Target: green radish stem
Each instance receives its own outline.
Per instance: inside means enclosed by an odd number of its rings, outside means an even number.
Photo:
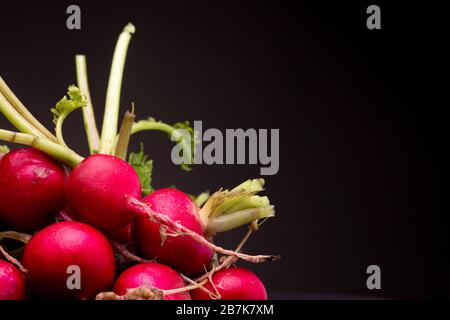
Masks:
[[[47,138],[54,142],[58,142],[57,141],[56,137],[41,124],[28,110],[7,85],[5,81],[0,76],[0,96],[2,93],[4,97],[9,103],[8,108],[12,108],[16,110],[25,121],[39,133],[39,135]],[[3,106],[1,106],[2,111],[4,114]],[[13,123],[16,127],[17,128],[16,124]],[[7,115],[8,120],[10,119]],[[25,132],[28,133],[33,133],[31,132]]]
[[[11,150],[7,147],[9,146],[4,145],[0,145],[0,156],[9,152]]]
[[[132,112],[127,111],[124,116],[121,126],[115,150],[115,156],[116,156],[126,161],[128,149],[129,142],[131,134],[133,124],[135,119],[134,108],[134,104],[132,104]]]
[[[59,143],[64,146],[67,147],[63,137],[62,131],[62,127],[63,123],[70,113],[79,108],[86,108],[87,104],[87,99],[85,95],[81,91],[79,88],[71,84],[68,88],[67,95],[66,95],[56,103],[55,107],[50,110],[54,116],[53,121],[55,124],[56,137],[57,137]]]
[[[124,69],[128,46],[132,36],[135,31],[135,26],[129,23],[120,35],[117,42],[113,58],[106,97],[105,108],[101,138],[100,142],[99,153],[110,154],[114,151],[114,145],[116,141],[119,111],[120,97],[122,81]]]
[[[210,193],[208,192],[203,192],[197,196],[194,201],[198,207],[202,207],[206,202],[210,196]]]
[[[46,153],[50,156],[59,161],[71,167],[74,167],[81,162],[83,158],[70,149],[59,144],[38,136],[31,134],[21,133],[0,129],[0,140],[15,143],[26,145],[36,148]]]
[[[68,148],[68,147],[64,140],[62,130],[62,125],[65,120],[70,113],[70,112],[62,114],[60,117],[58,117],[55,128],[55,131],[58,143],[63,146]]]
[[[15,109],[0,91],[0,110],[12,125],[17,128],[20,132],[24,133],[31,134],[41,137],[45,136],[35,128]]]
[[[76,55],[75,60],[76,65],[77,83],[82,93],[86,96],[87,100],[87,106],[84,108],[82,108],[84,124],[85,130],[87,137],[90,153],[93,154],[98,151],[100,143],[100,138],[95,119],[95,116],[89,88],[87,71],[86,58],[84,55]]]
[[[253,221],[265,218],[274,216],[273,206],[265,208],[252,208],[239,211],[228,214],[218,217],[210,219],[207,224],[206,228],[209,234],[214,234],[231,230]]]
[[[200,209],[199,214],[201,222],[209,235],[213,235],[220,232],[225,232],[260,219],[271,217],[275,215],[274,207],[266,196],[258,196],[257,193],[263,190],[264,182],[263,178],[248,180],[231,190],[222,190],[218,191],[208,198],[204,206]]]
[[[154,119],[150,118],[146,120],[141,120],[134,123],[132,128],[131,135],[142,131],[151,130],[160,131],[164,132],[168,134],[172,141],[176,141],[180,143],[182,147],[182,150],[192,150],[192,146],[188,140],[183,136],[182,131],[175,127],[160,121],[155,121]],[[195,137],[191,137],[192,140]]]

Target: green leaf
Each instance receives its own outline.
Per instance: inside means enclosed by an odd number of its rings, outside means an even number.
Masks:
[[[54,117],[53,120],[54,123],[57,124],[59,118],[63,116],[67,116],[71,112],[78,108],[87,106],[87,100],[86,96],[82,94],[80,89],[73,85],[68,87],[67,97],[66,95],[60,100],[56,104],[54,108],[51,108],[51,111]]]
[[[141,183],[142,189],[142,194],[147,195],[154,191],[151,185],[152,180],[153,160],[149,159],[148,155],[144,154],[144,147],[142,143],[140,145],[140,151],[136,153],[130,153],[128,162],[135,170],[139,177]]]

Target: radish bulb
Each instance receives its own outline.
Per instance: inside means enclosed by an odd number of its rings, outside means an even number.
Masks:
[[[134,219],[132,226],[132,234],[136,245],[140,254],[147,259],[157,259],[157,261],[167,264],[175,268],[185,275],[192,276],[199,275],[209,268],[213,252],[210,248],[197,242],[188,236],[174,236],[161,234],[161,225],[150,220],[145,217],[139,216]],[[187,195],[180,191],[173,189],[160,189],[145,197],[142,201],[150,205],[152,209],[177,221],[197,234],[202,235],[204,231],[198,217],[198,208],[192,200]]]
[[[211,242],[198,230],[192,230],[179,221],[173,220],[169,215],[157,212],[148,204],[139,200],[141,194],[139,178],[131,165],[116,157],[103,154],[96,154],[87,158],[74,168],[67,180],[66,187],[66,195],[69,206],[80,219],[106,232],[114,231],[126,226],[136,216],[141,216],[151,220],[162,226],[163,236],[185,235],[202,245],[221,254],[234,256],[251,262],[258,263],[276,259],[276,256],[261,255],[253,256],[221,248]],[[237,218],[241,223],[252,222],[247,220],[256,216],[247,214],[246,219]],[[231,223],[235,225],[233,218]],[[227,220],[225,224],[231,224]]]
[[[23,253],[22,264],[28,270],[27,277],[31,291],[38,297],[49,299],[92,299],[98,292],[108,289],[113,282],[115,274],[115,263],[113,251],[109,242],[103,234],[89,225],[78,222],[59,222],[51,225],[36,233],[26,245]]]
[[[25,278],[23,274],[12,264],[8,262],[0,260],[0,300],[24,300],[26,297],[26,291]]]
[[[220,295],[222,300],[267,300],[267,293],[264,285],[256,275],[247,269],[243,268],[235,268],[233,267],[229,269],[220,271],[211,276],[214,283],[214,288],[209,281],[204,287],[212,292],[215,292],[215,287]],[[211,298],[208,293],[200,289],[196,289],[190,292],[193,300],[210,300]]]
[[[62,166],[57,163],[44,153],[36,149],[30,148],[24,148],[11,151],[1,158],[0,165],[0,221],[15,230],[27,232],[33,231],[51,223],[54,215],[65,206],[64,194],[65,176],[65,172]]]
[[[186,284],[179,274],[171,268],[162,264],[156,263],[143,263],[134,266],[124,271],[117,279],[114,285],[114,292],[119,295],[125,295],[129,289],[132,289],[144,286],[161,290],[170,290],[184,287]],[[164,296],[163,300],[192,300],[188,291],[171,294]]]

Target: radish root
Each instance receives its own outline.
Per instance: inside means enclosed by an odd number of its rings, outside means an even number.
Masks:
[[[136,288],[132,288],[127,290],[125,295],[118,295],[113,292],[101,292],[96,296],[96,300],[162,300],[164,296],[181,293],[199,288],[202,285],[198,284],[194,284],[183,287],[174,289],[162,290],[144,285]]]
[[[130,252],[126,247],[126,246],[118,242],[110,240],[110,242],[114,250],[115,251],[120,254],[125,258],[130,261],[141,263],[153,262],[153,260],[147,260],[136,255]]]
[[[17,267],[18,267],[21,272],[25,274],[28,272],[27,269],[25,269],[19,261],[10,255],[5,251],[1,245],[0,246],[0,251],[6,259]]]
[[[31,238],[31,235],[14,231],[6,231],[4,232],[0,232],[0,240],[5,239],[10,239],[20,241],[23,243],[27,243]]]
[[[188,236],[199,243],[204,245],[214,251],[224,255],[231,256],[253,263],[260,263],[268,261],[274,261],[280,258],[280,256],[272,255],[249,255],[234,251],[222,248],[212,243],[200,235],[187,228],[180,223],[173,220],[167,216],[156,212],[151,209],[150,205],[144,203],[132,197],[128,197],[129,205],[132,210],[139,215],[148,218],[154,222],[164,225],[173,230],[173,232],[179,233]]]

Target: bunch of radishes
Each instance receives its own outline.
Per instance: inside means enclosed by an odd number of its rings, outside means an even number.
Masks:
[[[142,151],[128,155],[128,143],[132,134],[144,130],[161,130],[176,138],[176,142],[184,147],[184,156],[191,156],[192,145],[184,140],[178,129],[192,130],[186,123],[170,125],[151,119],[135,122],[134,109],[126,113],[118,131],[120,93],[127,48],[135,28],[129,23],[119,37],[113,59],[107,94],[102,132],[100,137],[95,121],[88,85],[85,56],[77,55],[76,60],[78,87],[70,86],[67,94],[53,108],[55,134],[46,129],[28,110],[0,77],[0,110],[19,132],[0,129],[0,140],[27,145],[31,147],[10,151],[2,146],[0,150],[0,225],[4,231],[0,235],[0,279],[0,299],[42,298],[47,299],[225,299],[267,299],[265,287],[256,275],[246,269],[234,266],[239,259],[257,263],[276,259],[276,256],[250,255],[241,252],[242,246],[263,219],[274,216],[274,209],[267,197],[258,196],[264,185],[263,179],[248,180],[231,190],[221,190],[210,196],[204,193],[195,198],[173,188],[154,190],[151,186],[152,161]],[[77,108],[82,109],[91,156],[83,158],[68,147],[63,139],[62,125],[66,117]],[[248,232],[235,250],[227,250],[213,243],[214,234],[249,225]],[[17,240],[25,245],[17,248]]]

